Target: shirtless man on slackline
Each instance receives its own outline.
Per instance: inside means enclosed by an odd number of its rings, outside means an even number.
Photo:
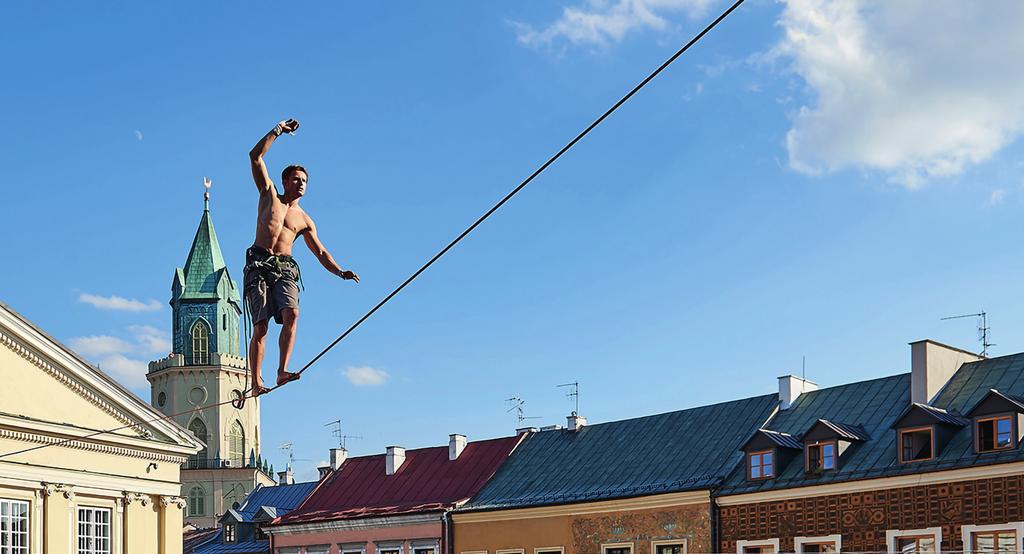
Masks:
[[[293,133],[299,126],[298,120],[288,119],[278,124],[259,141],[250,152],[251,170],[259,195],[255,243],[246,251],[246,265],[244,273],[244,293],[253,324],[253,333],[248,352],[252,383],[252,396],[256,397],[270,390],[262,385],[261,369],[270,317],[282,326],[279,338],[280,357],[276,383],[280,385],[299,378],[299,373],[286,372],[295,340],[295,334],[299,312],[298,299],[300,276],[298,264],[291,255],[293,243],[301,234],[306,245],[327,270],[345,280],[360,281],[354,271],[342,269],[324,247],[318,238],[314,222],[298,204],[307,187],[307,171],[300,165],[289,165],[282,173],[283,194],[279,194],[267,171],[263,158],[273,142],[283,133]]]

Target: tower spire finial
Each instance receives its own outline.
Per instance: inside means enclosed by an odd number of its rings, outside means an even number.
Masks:
[[[209,211],[209,201],[210,195],[209,190],[212,186],[212,180],[204,176],[203,180],[203,184],[205,189],[204,196],[204,211]]]

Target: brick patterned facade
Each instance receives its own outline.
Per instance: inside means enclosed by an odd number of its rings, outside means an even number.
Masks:
[[[794,552],[794,536],[820,536],[840,533],[842,537],[842,550],[850,552],[887,552],[886,530],[942,527],[942,550],[963,551],[961,524],[985,525],[1024,520],[1024,475],[1017,476],[929,485],[722,507],[719,520],[720,537],[719,552],[736,552],[736,541],[779,538],[781,552]]]
[[[609,543],[633,543],[633,553],[646,554],[651,553],[651,542],[676,539],[686,539],[688,552],[700,553],[710,551],[711,539],[710,509],[708,503],[664,510],[628,511],[614,513],[573,516],[571,522],[574,554],[601,554],[601,545]]]

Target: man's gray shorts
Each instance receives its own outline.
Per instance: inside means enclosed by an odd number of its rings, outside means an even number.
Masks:
[[[288,257],[287,263],[281,263],[280,257],[274,267],[254,267],[251,255],[247,255],[247,265],[244,277],[244,295],[253,323],[259,323],[267,320],[272,316],[278,324],[282,324],[281,309],[299,308],[299,268],[295,262]],[[264,264],[269,263],[265,260],[258,260]]]

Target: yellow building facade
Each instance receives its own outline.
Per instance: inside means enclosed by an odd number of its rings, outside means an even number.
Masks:
[[[184,500],[181,495],[180,471],[182,464],[204,446],[186,430],[161,414],[7,306],[0,303],[0,554],[181,554]]]

